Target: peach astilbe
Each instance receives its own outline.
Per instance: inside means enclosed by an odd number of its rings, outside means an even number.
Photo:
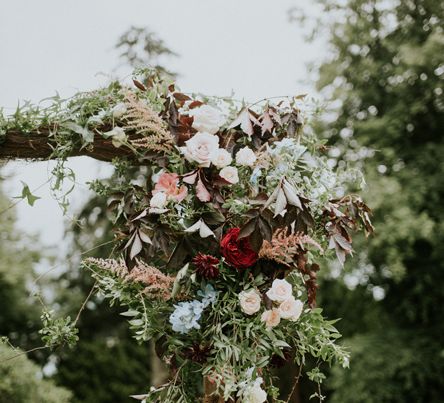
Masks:
[[[171,299],[171,292],[175,278],[164,274],[158,269],[138,260],[134,268],[130,272],[123,260],[88,258],[85,263],[94,265],[95,266],[102,270],[110,272],[123,279],[129,282],[139,283],[146,286],[144,287],[143,292],[147,297],[154,298],[159,298],[165,300]]]
[[[287,234],[286,229],[278,229],[273,235],[271,242],[266,240],[265,239],[259,252],[259,258],[273,260],[286,266],[290,267],[293,263],[293,258],[301,252],[305,251],[308,244],[323,252],[322,247],[314,240],[309,236],[301,232]]]
[[[135,130],[137,134],[142,135],[142,138],[131,140],[131,144],[136,148],[146,149],[157,152],[166,153],[171,151],[174,147],[175,142],[174,137],[167,129],[166,124],[156,112],[145,103],[137,98],[133,93],[128,93],[125,98],[127,109],[125,116],[127,129],[131,129]]]

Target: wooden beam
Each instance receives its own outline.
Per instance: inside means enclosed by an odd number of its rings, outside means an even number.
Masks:
[[[0,160],[22,159],[37,160],[45,160],[55,158],[52,154],[54,149],[50,146],[55,144],[49,134],[49,130],[40,130],[39,132],[23,133],[16,131],[7,132],[4,140],[0,139]],[[116,157],[126,157],[133,158],[134,154],[130,149],[124,146],[117,148],[113,146],[111,139],[105,139],[96,133],[93,143],[83,148],[77,147],[69,153],[69,157],[80,156],[88,156],[95,159],[103,161],[110,161]]]

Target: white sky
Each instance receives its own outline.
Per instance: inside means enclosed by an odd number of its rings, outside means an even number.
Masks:
[[[288,10],[293,6],[311,7],[309,0],[126,0],[37,0],[0,0],[0,105],[8,112],[22,99],[37,101],[58,92],[63,96],[69,96],[79,90],[91,89],[105,82],[105,78],[97,73],[110,73],[118,64],[117,52],[113,48],[119,36],[132,25],[147,26],[181,56],[170,64],[170,68],[180,73],[179,84],[183,90],[216,95],[229,95],[233,89],[237,97],[252,100],[270,96],[296,94],[314,91],[308,80],[306,63],[325,57],[325,44],[305,44],[303,29],[288,21]],[[17,205],[18,228],[37,234],[44,245],[63,245],[64,218],[56,202],[51,199],[47,185],[35,193],[42,198],[32,208],[23,202]],[[7,165],[1,172],[9,176],[3,186],[9,198],[20,194],[22,179],[34,190],[48,179],[48,163],[13,162]],[[105,176],[109,170],[106,164],[100,164],[87,158],[77,158],[70,161],[81,184],[98,176]],[[79,206],[87,195],[85,186],[79,185],[70,198],[74,206]]]

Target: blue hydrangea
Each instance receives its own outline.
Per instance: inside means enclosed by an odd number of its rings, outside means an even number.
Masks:
[[[250,183],[254,185],[256,185],[257,184],[259,179],[262,174],[262,172],[260,168],[259,167],[255,167],[250,177]]]
[[[211,284],[207,284],[205,288],[203,290],[199,290],[198,292],[198,296],[202,297],[202,303],[204,307],[205,308],[216,301],[218,293],[215,290]]]
[[[196,300],[185,302],[181,302],[178,304],[174,305],[175,309],[173,313],[170,316],[169,320],[172,326],[173,331],[175,331],[184,334],[188,333],[191,329],[200,329],[199,321],[203,310],[204,309],[215,302],[218,294],[211,284],[207,284],[204,289],[198,291],[198,296],[202,297],[202,301]]]
[[[202,302],[195,300],[189,302],[182,302],[174,306],[175,308],[174,312],[170,316],[169,320],[172,326],[172,330],[183,334],[188,333],[192,329],[200,329],[200,326],[198,322],[201,316],[204,306]]]

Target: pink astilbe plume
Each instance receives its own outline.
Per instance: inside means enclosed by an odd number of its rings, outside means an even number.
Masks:
[[[293,258],[301,252],[305,251],[308,244],[323,252],[322,247],[314,240],[309,236],[301,232],[292,233],[287,235],[287,231],[284,229],[278,229],[273,235],[271,242],[265,240],[259,252],[259,258],[273,260],[287,266],[292,266]]]
[[[142,148],[157,152],[166,153],[172,150],[175,142],[174,137],[167,129],[166,124],[158,114],[145,103],[137,98],[133,93],[128,93],[125,98],[125,102],[127,106],[127,111],[125,114],[125,118],[127,122],[126,128],[134,130],[143,137],[139,139],[131,140],[131,144],[137,148]]]
[[[171,297],[171,292],[175,278],[164,274],[158,269],[138,260],[136,265],[130,272],[123,260],[88,258],[85,263],[94,265],[102,270],[111,272],[117,276],[122,278],[126,281],[142,284],[146,286],[143,291],[148,297],[155,298],[159,298],[167,300]]]

